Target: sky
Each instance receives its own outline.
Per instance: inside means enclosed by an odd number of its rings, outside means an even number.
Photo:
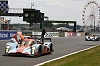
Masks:
[[[40,10],[43,14],[44,12],[44,16],[48,16],[49,18],[49,20],[53,20],[68,21],[77,21],[78,26],[79,25],[82,25],[83,24],[82,17],[84,6],[87,5],[85,4],[91,0],[8,0],[9,9],[10,8],[22,8],[20,9],[25,8],[31,8],[31,2],[32,3],[34,3],[34,6],[32,6],[33,10],[34,9]],[[22,24],[27,22],[23,21],[23,18],[21,17],[5,17],[5,19],[9,19],[7,20],[11,19],[11,23],[21,23]],[[96,3],[100,3],[100,0],[95,0],[93,0],[98,2]],[[19,12],[22,11],[21,9]]]

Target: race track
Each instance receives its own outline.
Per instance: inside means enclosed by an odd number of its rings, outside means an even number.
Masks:
[[[16,56],[18,57],[12,56],[3,56],[5,49],[5,43],[6,45],[7,41],[0,41],[0,66],[33,66],[39,63],[41,63],[49,60],[52,59],[65,55],[70,53],[75,52],[80,50],[85,49],[89,47],[94,46],[100,44],[100,41],[95,42],[97,41],[85,41],[84,37],[65,37],[67,38],[63,37],[61,38],[52,38],[52,42],[54,43],[54,52],[52,54],[48,55],[44,55],[40,57],[36,58],[27,57],[23,57],[19,56],[21,57]]]

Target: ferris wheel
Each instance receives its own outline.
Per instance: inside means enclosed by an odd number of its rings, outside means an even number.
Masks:
[[[87,5],[85,5],[83,10],[82,17],[83,23],[85,27],[90,27],[88,28],[94,29],[98,26],[100,26],[100,8],[99,4],[95,1],[89,1],[89,2],[85,4]]]

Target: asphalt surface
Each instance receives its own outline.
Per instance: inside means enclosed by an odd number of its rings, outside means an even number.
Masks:
[[[17,56],[3,56],[5,50],[5,46],[8,41],[0,41],[0,66],[33,66],[40,63],[53,59],[67,54],[78,51],[83,49],[87,49],[86,48],[100,44],[100,41],[85,41],[84,37],[65,37],[67,38],[63,37],[61,38],[52,38],[52,42],[54,43],[54,52],[52,54],[48,55],[44,55],[40,57],[34,58],[29,57]]]

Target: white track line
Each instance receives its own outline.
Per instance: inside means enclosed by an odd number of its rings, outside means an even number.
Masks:
[[[46,63],[50,63],[49,62],[57,60],[71,55],[84,51],[95,47],[100,46],[100,43],[99,45],[93,46],[89,48],[88,48],[75,52],[62,56],[48,61],[41,63],[40,63],[36,65],[32,65],[34,66],[38,66],[42,65]]]

